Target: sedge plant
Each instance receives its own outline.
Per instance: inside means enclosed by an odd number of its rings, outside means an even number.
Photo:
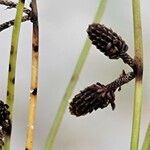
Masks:
[[[7,103],[9,107],[10,115],[11,113],[11,118],[12,118],[13,113],[14,96],[15,88],[15,80],[16,64],[17,55],[18,43],[20,30],[22,17],[23,12],[24,8],[25,0],[19,0],[17,7],[16,15],[13,28],[12,34],[11,47],[10,52],[9,67],[8,76],[7,93]],[[7,150],[11,149],[10,148],[10,143],[11,133],[10,135],[6,137],[4,149]],[[11,121],[13,120],[11,119]]]
[[[138,150],[139,141],[140,125],[141,116],[142,100],[142,87],[143,69],[143,51],[142,34],[141,18],[140,9],[140,0],[132,0],[133,14],[134,32],[134,44],[135,54],[136,70],[135,84],[134,101],[133,116],[132,129],[131,142],[130,149],[133,150]]]
[[[31,150],[33,149],[33,139],[34,129],[35,119],[36,111],[37,99],[38,83],[38,79],[39,57],[39,30],[38,15],[37,4],[36,0],[32,0],[31,5],[32,13],[31,18],[31,22],[33,23],[32,40],[32,62],[31,79],[30,96],[29,101],[29,105],[28,122],[27,132],[26,143],[26,148],[24,149]]]
[[[80,93],[77,97],[75,96],[74,100],[69,108],[71,113],[77,116],[84,115],[87,113],[91,113],[92,111],[97,109],[98,107],[103,108],[110,104],[113,110],[115,108],[114,97],[115,97],[114,92],[122,86],[130,81],[135,78],[134,106],[133,111],[133,115],[132,130],[131,139],[130,150],[139,150],[139,144],[140,122],[141,118],[142,98],[142,88],[143,66],[143,55],[142,32],[140,10],[140,0],[132,0],[133,13],[134,33],[134,42],[135,56],[134,60],[127,55],[122,53],[119,57],[133,69],[133,72],[125,73],[124,70],[120,77],[107,85],[106,86],[99,83],[94,84],[88,87]],[[25,149],[32,150],[33,148],[33,137],[35,120],[37,99],[38,85],[38,75],[39,53],[39,36],[38,17],[36,0],[32,0],[31,6],[31,10],[24,7],[25,0],[19,0],[18,4],[11,1],[5,0],[0,0],[0,4],[2,4],[10,8],[17,8],[15,20],[11,20],[5,23],[0,25],[0,32],[6,29],[11,26],[13,26],[11,45],[10,55],[8,76],[7,95],[7,103],[9,107],[11,121],[12,123],[13,107],[14,102],[15,80],[15,73],[16,67],[17,51],[18,43],[21,21],[23,22],[29,20],[33,23],[32,46],[32,64],[31,79],[30,98],[29,102],[28,125],[27,130],[26,145]],[[66,109],[68,105],[68,101],[72,94],[81,72],[84,64],[88,55],[91,45],[91,41],[87,38],[76,65],[73,73],[59,107],[52,125],[49,132],[45,146],[45,150],[52,150],[55,142],[57,133],[61,124]],[[107,0],[101,0],[94,20],[95,24],[99,22],[104,12]],[[144,141],[142,146],[142,150],[150,150],[150,124],[149,124],[146,132]],[[91,99],[93,100],[90,94],[94,92],[99,100],[99,94],[103,103],[97,107],[97,101],[94,101],[91,110]],[[11,134],[5,138],[5,143],[4,150],[10,150],[10,142]],[[89,109],[83,111],[80,109],[77,107],[86,104],[87,107],[87,102],[89,102]],[[117,57],[111,50],[110,52],[111,56],[105,53],[105,55],[112,59]],[[110,50],[111,46],[109,42],[106,48]],[[105,30],[108,30],[110,34],[113,31],[106,28]],[[85,101],[83,100],[89,98],[90,101]],[[126,51],[125,44],[124,43],[123,47]],[[23,12],[27,15],[22,16]],[[105,28],[104,26],[100,28]],[[91,36],[92,41],[92,35]]]
[[[86,39],[85,43],[82,50],[81,51],[79,58],[75,67],[74,71],[66,89],[65,93],[62,99],[57,112],[51,127],[49,132],[45,146],[45,150],[52,150],[53,148],[54,142],[56,138],[56,136],[60,126],[63,119],[63,117],[68,105],[68,101],[70,98],[72,94],[74,89],[77,82],[82,69],[87,57],[91,46],[91,41],[90,43],[89,39]],[[107,0],[101,0],[96,13],[94,20],[94,22],[99,22],[101,19],[103,15],[105,8]]]

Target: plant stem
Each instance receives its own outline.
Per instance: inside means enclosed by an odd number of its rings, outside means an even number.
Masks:
[[[130,72],[128,73],[127,74],[125,73],[121,74],[123,75],[119,75],[121,76],[112,82],[106,85],[107,89],[114,91],[115,91],[120,88],[121,88],[122,85],[126,84],[135,78],[135,76],[134,72]]]
[[[7,9],[14,8],[16,8],[17,4],[17,3],[14,2],[9,0],[0,0],[0,4],[8,7],[7,8]],[[24,8],[23,12],[29,15],[31,11],[31,10],[25,7]]]
[[[72,94],[79,77],[79,76],[84,64],[89,52],[91,45],[91,41],[90,43],[89,39],[86,39],[85,43],[81,52],[78,60],[76,65],[72,76],[67,87],[64,95],[60,104],[54,120],[52,126],[48,135],[45,147],[45,150],[52,150],[54,142],[55,139],[61,123],[66,109],[68,104],[68,101]],[[107,0],[101,0],[101,1],[97,10],[96,15],[94,19],[94,22],[99,22],[104,12]]]
[[[143,144],[142,149],[143,150],[150,150],[150,123],[149,123],[146,133]]]
[[[9,109],[11,116],[11,122],[12,120],[14,99],[14,94],[15,78],[16,65],[17,53],[18,45],[20,29],[21,25],[21,21],[24,7],[25,0],[19,0],[17,7],[17,9],[14,25],[12,33],[11,48],[10,52],[9,69],[8,76],[7,93],[7,103],[9,107]],[[11,149],[10,148],[10,143],[11,133],[10,136],[6,138],[4,149],[7,150]]]
[[[31,81],[30,94],[29,105],[28,122],[27,134],[26,141],[26,150],[32,150],[33,148],[33,134],[35,121],[36,109],[37,101],[38,77],[38,71],[39,65],[38,67],[39,61],[39,31],[38,16],[37,5],[36,0],[32,0],[31,4],[32,12],[31,21],[33,22],[33,26],[32,43],[32,64]]]
[[[134,38],[135,56],[136,70],[135,86],[134,99],[134,103],[133,118],[132,129],[131,142],[130,149],[133,150],[138,150],[139,137],[140,129],[141,112],[142,104],[142,86],[143,68],[143,52],[142,35],[141,19],[140,12],[140,0],[132,0],[133,13],[134,31]]]
[[[4,23],[0,24],[0,32],[1,32],[6,29],[14,25],[14,20],[15,22],[14,18],[13,20],[8,21]],[[22,22],[25,22],[31,19],[32,18],[28,15],[26,15],[22,17]]]

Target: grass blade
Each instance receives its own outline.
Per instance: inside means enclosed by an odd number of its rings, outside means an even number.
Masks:
[[[67,87],[64,95],[59,107],[56,115],[51,128],[47,138],[47,141],[45,146],[45,150],[52,150],[52,149],[54,142],[55,139],[61,123],[66,109],[68,104],[68,101],[72,94],[74,89],[77,82],[82,69],[87,57],[91,46],[91,41],[90,43],[89,39],[86,39],[85,43],[78,60],[73,73],[71,78]],[[101,1],[98,7],[95,18],[94,17],[94,22],[99,22],[104,12],[107,0],[101,0]]]
[[[149,123],[146,133],[143,144],[142,149],[143,150],[150,150],[150,123]]]
[[[14,25],[12,33],[11,48],[10,52],[9,67],[8,77],[7,92],[7,103],[9,106],[9,110],[11,114],[11,120],[12,120],[14,99],[14,95],[15,79],[16,65],[17,53],[19,37],[20,29],[21,25],[22,15],[23,13],[25,0],[19,0],[17,7],[17,9]],[[7,150],[11,149],[10,148],[10,141],[11,135],[8,137],[6,137],[4,149]]]
[[[140,127],[141,114],[142,102],[142,86],[143,68],[143,51],[142,34],[141,20],[140,9],[140,0],[132,0],[133,13],[134,31],[134,41],[135,57],[136,67],[137,65],[136,73],[135,84],[134,101],[133,119],[132,126],[131,144],[130,147],[131,150],[138,150],[139,139]]]

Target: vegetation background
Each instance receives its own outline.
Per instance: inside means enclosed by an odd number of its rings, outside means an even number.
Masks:
[[[62,1],[56,0],[47,0],[43,1],[38,1],[39,11],[40,33],[40,72],[39,89],[36,123],[34,149],[39,150],[44,149],[45,140],[48,134],[49,128],[52,123],[60,102],[77,60],[86,37],[86,29],[92,22],[99,0],[75,0],[77,1],[69,0]],[[112,112],[110,107],[103,110],[99,110],[89,115],[83,117],[77,118],[73,116],[67,111],[57,137],[54,149],[57,150],[96,150],[100,149],[107,150],[124,150],[129,149],[130,140],[133,103],[134,85],[134,80],[132,82],[122,87],[122,90],[116,94],[116,109]],[[18,54],[17,67],[16,89],[15,96],[15,107],[12,138],[13,138],[11,150],[16,150],[23,149],[25,144],[26,130],[27,123],[28,101],[30,84],[31,56],[31,24],[27,22],[22,24]],[[122,69],[130,69],[129,67],[123,64],[121,60],[118,61],[110,60],[102,54],[93,46],[92,47],[90,53],[80,77],[74,93],[75,94],[80,90],[89,85],[98,81],[105,84],[111,81],[121,74]],[[129,47],[128,51],[133,57],[133,29],[131,0],[108,0],[105,12],[101,22],[110,27],[116,32],[121,35],[124,40],[128,43]],[[141,5],[143,32],[144,56],[144,79],[143,100],[144,100],[142,113],[141,136],[140,140],[142,143],[149,120],[150,108],[149,94],[150,84],[150,77],[149,60],[150,52],[149,48],[150,44],[149,40],[150,38],[150,8],[149,10],[150,1],[141,1]],[[0,99],[6,99],[7,74],[11,35],[12,28],[0,33]],[[5,7],[0,7],[0,24],[10,19],[15,16],[15,9],[5,10]],[[29,0],[25,2],[29,4]]]

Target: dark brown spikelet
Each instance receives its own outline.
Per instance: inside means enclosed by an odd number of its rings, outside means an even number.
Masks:
[[[128,50],[128,47],[126,43],[122,39],[122,38],[110,29],[106,27],[103,25],[96,23],[94,23],[90,25],[89,26],[87,30],[87,31],[89,38],[92,42],[97,48],[98,49],[111,59],[116,59],[120,58],[120,55],[124,53]]]
[[[0,128],[0,150],[1,150],[4,145],[4,141],[6,134],[6,132],[1,129],[3,128]]]
[[[77,95],[75,96],[70,104],[69,109],[72,115],[78,116],[82,116],[88,114],[86,113],[90,113],[94,110],[97,110],[99,108],[103,109],[104,108],[111,104],[113,110],[115,107],[115,102],[114,104],[115,96],[113,91],[108,91],[106,87],[106,86],[103,85],[99,83],[96,83],[86,88]]]
[[[7,104],[4,104],[4,102],[0,100],[0,126],[5,133],[9,135],[11,131],[11,125],[10,116],[10,112],[8,111],[8,107],[9,108]]]

